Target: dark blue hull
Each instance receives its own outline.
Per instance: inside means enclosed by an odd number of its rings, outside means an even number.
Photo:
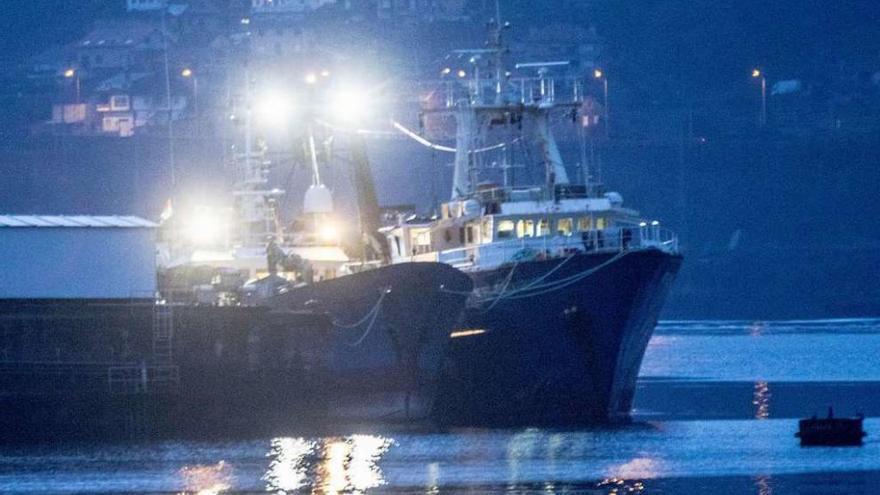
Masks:
[[[330,379],[318,380],[327,390],[316,394],[328,419],[341,421],[386,422],[428,422],[433,406],[443,362],[449,343],[448,335],[459,321],[467,295],[472,289],[471,281],[459,271],[446,264],[417,262],[392,265],[294,289],[275,298],[273,305],[278,309],[316,311],[329,317],[332,325],[325,342],[306,352],[313,360],[308,369],[325,370]]]
[[[437,263],[404,263],[297,288],[277,297],[270,306],[228,306],[172,305],[167,317],[174,330],[168,332],[168,352],[156,353],[156,307],[152,300],[126,301],[56,300],[0,300],[0,347],[4,352],[0,373],[0,443],[85,438],[252,436],[274,436],[360,423],[419,423],[428,421],[451,331],[457,322],[473,284],[467,276],[452,267]]]
[[[435,416],[442,424],[499,426],[584,424],[628,419],[631,409],[639,367],[665,298],[683,259],[654,249],[617,254],[578,254],[571,257],[539,261],[529,261],[471,274],[477,295],[470,300],[461,329],[473,331],[452,340]]]

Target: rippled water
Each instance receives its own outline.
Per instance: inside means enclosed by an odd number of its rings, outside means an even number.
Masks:
[[[124,445],[76,445],[6,448],[0,450],[0,492],[5,493],[247,492],[334,493],[395,492],[418,493],[666,493],[872,493],[880,484],[880,377],[880,320],[832,320],[796,322],[663,322],[649,347],[636,400],[636,423],[627,427],[573,431],[535,430],[463,430],[441,433],[361,433],[334,437],[265,439],[243,442],[164,442]],[[793,435],[796,425],[793,418],[824,408],[829,401],[835,403],[842,415],[852,413],[857,406],[869,415],[865,426],[870,436],[862,448],[800,448]]]

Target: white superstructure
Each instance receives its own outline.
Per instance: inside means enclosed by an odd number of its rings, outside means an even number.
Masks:
[[[518,64],[517,69],[536,70],[537,77],[513,77],[503,69],[503,49],[500,38],[501,26],[495,26],[487,49],[456,51],[471,56],[471,80],[448,81],[440,83],[441,105],[425,109],[425,115],[450,114],[455,115],[456,141],[451,200],[441,205],[440,213],[432,218],[400,218],[396,224],[382,229],[389,241],[393,262],[438,261],[448,263],[466,271],[492,269],[507,263],[568,256],[577,253],[654,249],[677,253],[677,237],[654,221],[641,218],[637,211],[624,207],[622,196],[615,192],[606,192],[583,171],[583,182],[578,184],[567,169],[552,131],[554,121],[566,121],[578,126],[578,114],[584,111],[583,82],[576,78],[553,78],[551,69],[568,64],[561,61]],[[510,178],[510,169],[532,169],[523,173],[532,180],[519,184]],[[502,184],[496,184],[499,169],[503,171]],[[523,156],[514,159],[514,151]]]

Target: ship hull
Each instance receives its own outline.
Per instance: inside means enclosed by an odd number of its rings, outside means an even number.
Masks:
[[[33,300],[0,300],[3,358],[0,362],[0,442],[25,442],[76,438],[185,437],[236,437],[290,434],[322,428],[345,428],[355,424],[422,423],[431,409],[449,333],[460,315],[472,283],[467,276],[443,264],[414,263],[382,268],[294,289],[262,306],[225,307],[175,304],[159,316],[153,301]],[[163,331],[162,318],[174,322]]]
[[[681,263],[681,258],[655,249],[614,254],[579,254],[566,258],[525,262],[471,274],[476,292],[465,311],[462,338],[452,338],[436,418],[442,424],[500,426],[589,424],[627,420],[631,409],[639,367],[665,298]]]

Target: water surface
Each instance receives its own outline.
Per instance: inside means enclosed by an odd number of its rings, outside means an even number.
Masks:
[[[447,432],[349,432],[332,437],[272,438],[232,442],[163,442],[105,445],[69,445],[4,448],[0,451],[0,493],[270,492],[275,493],[616,493],[872,493],[880,484],[880,384],[880,319],[776,322],[663,322],[652,340],[644,362],[637,396],[634,425],[580,430],[458,430]],[[862,448],[801,448],[793,436],[796,417],[823,410],[829,402],[837,405],[838,414],[867,413],[866,428],[872,434]]]

